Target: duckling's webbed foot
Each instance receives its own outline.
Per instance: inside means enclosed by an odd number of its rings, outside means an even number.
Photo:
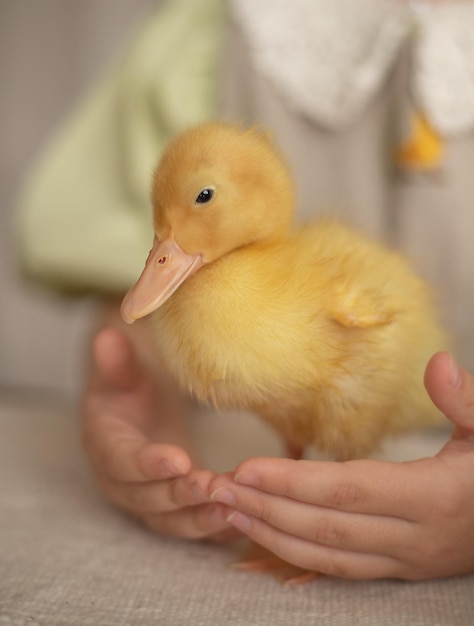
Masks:
[[[293,444],[289,442],[286,442],[286,455],[289,459],[294,460],[301,460],[303,457],[304,449],[301,447]]]
[[[305,584],[314,580],[320,576],[319,572],[302,569],[287,562],[257,544],[252,544],[247,553],[237,562],[233,564],[234,568],[244,572],[268,574],[283,584],[293,586]]]

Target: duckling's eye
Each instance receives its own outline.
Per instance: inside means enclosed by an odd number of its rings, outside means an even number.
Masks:
[[[213,196],[215,191],[213,188],[209,187],[208,188],[204,188],[198,195],[196,198],[195,203],[198,204],[203,204],[207,203],[211,200]]]

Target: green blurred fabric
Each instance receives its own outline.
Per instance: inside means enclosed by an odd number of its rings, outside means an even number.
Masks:
[[[18,246],[22,269],[27,276],[67,291],[95,291],[119,294],[127,290],[140,272],[153,237],[149,193],[152,172],[164,145],[171,136],[185,127],[210,118],[215,114],[217,65],[219,56],[224,8],[223,0],[168,0],[147,20],[114,70],[103,78],[55,136],[26,184],[21,200],[18,227]]]

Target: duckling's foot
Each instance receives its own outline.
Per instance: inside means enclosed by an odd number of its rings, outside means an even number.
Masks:
[[[292,460],[300,460],[304,457],[303,456],[304,451],[302,447],[293,444],[289,442],[286,442],[286,449],[287,457]]]
[[[252,573],[259,573],[268,574],[280,582],[286,585],[293,586],[305,584],[321,576],[318,572],[303,569],[293,565],[285,561],[259,545],[253,544],[247,553],[237,562],[233,564],[233,567],[241,571]]]

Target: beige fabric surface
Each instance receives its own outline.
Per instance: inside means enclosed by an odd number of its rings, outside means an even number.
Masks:
[[[236,558],[233,548],[159,538],[104,503],[95,488],[80,450],[74,413],[70,407],[3,400],[0,406],[0,624],[20,626],[119,626],[123,625],[210,626],[274,626],[322,624],[332,626],[467,626],[474,623],[474,576],[419,583],[407,583],[396,581],[356,582],[323,578],[301,588],[286,588],[269,578],[234,571],[228,565]],[[278,451],[276,443],[256,420],[234,414],[215,417],[202,412],[192,419],[208,452],[215,447],[212,436],[224,441],[213,464],[222,468],[249,454]],[[434,452],[446,437],[446,431],[403,439],[389,446],[385,456],[413,457]]]

